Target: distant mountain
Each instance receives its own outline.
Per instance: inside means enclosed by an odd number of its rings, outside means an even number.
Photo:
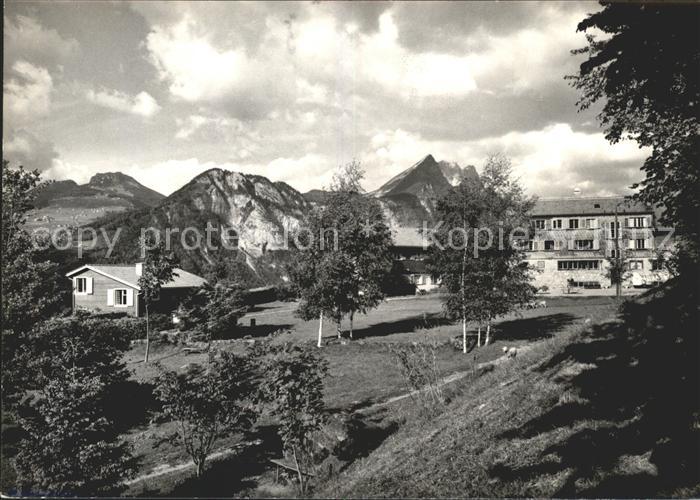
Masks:
[[[421,226],[423,221],[431,222],[435,214],[436,200],[445,195],[451,187],[458,184],[465,178],[479,178],[474,166],[461,167],[456,163],[451,163],[443,161],[437,162],[433,156],[429,154],[420,161],[391,179],[371,194],[380,200],[387,215],[394,225],[409,226]]]
[[[226,262],[244,263],[235,272],[246,274],[246,281],[251,286],[279,281],[283,273],[279,259],[270,257],[270,250],[284,250],[286,232],[290,232],[297,228],[312,207],[296,189],[283,182],[273,182],[264,177],[216,169],[212,169],[201,174],[177,191],[161,201],[158,206],[110,216],[94,222],[95,227],[103,227],[112,232],[121,227],[120,237],[111,259],[130,262],[138,259],[138,240],[141,228],[154,227],[163,231],[167,228],[177,228],[181,233],[175,233],[171,241],[173,250],[180,260],[183,269],[197,273],[204,273],[213,266]],[[208,248],[204,245],[191,249],[184,248],[180,234],[187,228],[196,228],[202,237],[206,237],[207,222],[216,230],[210,239],[218,249]],[[234,230],[238,238],[238,248],[233,250],[223,248],[220,238],[223,229]],[[186,245],[195,247],[195,234],[193,230],[186,240]],[[105,248],[100,248],[95,256],[99,260]]]
[[[28,223],[29,228],[45,227],[52,228],[67,226],[80,226],[102,217],[109,213],[120,212],[153,206],[160,202],[165,196],[144,186],[130,176],[118,172],[95,174],[88,183],[81,185],[72,180],[54,181],[43,185],[36,190],[34,204],[35,209]]]
[[[101,203],[114,206],[124,205],[130,208],[138,208],[156,205],[165,196],[144,186],[128,175],[118,172],[100,173],[93,176],[87,184],[80,185],[71,180],[55,181],[44,186],[38,190],[34,204],[37,209],[55,205],[59,207],[93,208]]]
[[[289,234],[300,225],[314,207],[325,203],[328,193],[322,190],[311,190],[303,195],[285,183],[271,181],[265,177],[216,169],[212,169],[199,175],[180,189],[157,204],[103,217],[92,224],[94,228],[103,227],[112,235],[120,229],[120,236],[111,257],[106,258],[105,247],[100,245],[92,255],[95,260],[108,260],[120,262],[133,262],[139,259],[138,240],[141,228],[177,228],[181,232],[189,227],[198,229],[200,235],[206,235],[207,222],[219,231],[212,233],[217,246],[221,244],[216,238],[223,228],[235,229],[238,237],[238,246],[235,250],[198,248],[188,249],[182,245],[181,234],[175,234],[170,243],[184,270],[200,274],[208,273],[214,267],[224,267],[250,286],[278,282],[283,279],[285,258],[285,232]],[[436,161],[430,155],[388,182],[378,190],[365,196],[375,196],[382,205],[391,227],[420,227],[423,221],[433,222],[436,199],[445,194],[454,183],[465,177],[479,177],[473,167],[461,168],[456,164]],[[106,179],[95,183],[106,189],[114,183]],[[193,246],[195,234],[191,234],[185,246]],[[62,187],[68,192],[77,186],[66,184]]]

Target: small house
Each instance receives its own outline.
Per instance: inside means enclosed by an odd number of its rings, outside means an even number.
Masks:
[[[72,281],[72,310],[87,310],[95,312],[109,313],[120,312],[134,316],[142,316],[145,312],[143,300],[140,296],[140,290],[138,282],[142,272],[142,263],[126,265],[111,265],[95,264],[85,265],[66,274],[67,278]],[[159,298],[152,307],[152,312],[169,313],[175,310],[182,300],[206,282],[204,278],[177,268],[174,271],[174,277],[170,282],[163,284]]]

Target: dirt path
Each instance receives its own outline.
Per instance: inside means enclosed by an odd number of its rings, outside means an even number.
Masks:
[[[194,464],[191,460],[187,462],[173,465],[163,464],[157,467],[150,472],[127,481],[123,484],[129,485],[175,472],[187,470],[187,469],[194,468]],[[441,387],[462,379],[471,374],[476,370],[486,367],[488,365],[498,365],[509,360],[505,355],[494,360],[480,363],[470,370],[455,372],[443,378],[439,385]],[[364,408],[357,410],[357,413],[365,413],[374,411],[394,403],[408,398],[418,393],[418,391],[412,391],[391,397],[385,400]],[[237,444],[238,445],[211,453],[207,458],[208,461],[227,457],[234,454],[239,448],[246,446],[260,445],[260,441],[252,441]],[[528,345],[518,348],[519,353],[525,352],[531,349],[533,345]]]

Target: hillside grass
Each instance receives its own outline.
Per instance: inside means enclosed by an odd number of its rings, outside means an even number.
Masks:
[[[595,325],[595,321],[576,325],[566,332],[532,345],[515,359],[457,382],[449,404],[432,415],[396,409],[394,418],[404,422],[396,432],[385,440],[377,449],[316,489],[317,497],[675,497],[699,496],[698,425],[697,304],[695,288],[674,282],[625,304],[616,318]]]
[[[531,348],[551,339],[567,338],[587,320],[598,321],[611,315],[617,304],[609,298],[569,299],[546,309],[524,311],[521,317],[506,317],[494,326],[494,343],[465,354],[446,343],[460,332],[459,326],[430,318],[424,323],[421,311],[431,307],[439,310],[439,299],[430,297],[387,302],[375,311],[357,322],[367,331],[380,324],[381,335],[363,337],[354,341],[338,341],[334,335],[327,338],[328,342],[319,352],[329,362],[330,372],[325,381],[325,400],[331,412],[355,412],[375,422],[380,429],[397,429],[401,422],[411,420],[415,407],[411,398],[379,410],[375,407],[390,398],[407,392],[407,386],[387,346],[391,343],[436,342],[438,346],[436,351],[440,373],[445,376],[457,373],[467,374],[467,380],[478,365],[501,359],[503,345]],[[207,474],[207,496],[229,495],[272,496],[279,486],[274,480],[272,468],[266,459],[281,456],[270,422],[262,422],[247,439],[261,438],[267,442],[261,449],[246,451],[246,458],[232,457],[213,461],[211,472]],[[188,458],[180,447],[162,440],[174,430],[172,424],[143,421],[128,432],[128,438],[141,458],[141,475],[166,466],[187,462]],[[147,388],[156,373],[156,361],[167,368],[179,370],[189,363],[202,363],[206,354],[184,354],[179,346],[159,345],[152,350],[152,363],[142,364],[143,346],[137,345],[127,354],[127,362],[141,388]],[[131,486],[128,493],[138,495],[186,494],[194,486],[191,469],[141,481]],[[283,303],[259,308],[272,314],[258,316],[258,326],[267,327],[264,321],[282,324],[296,323],[294,330],[279,337],[278,341],[314,343],[313,329],[304,329],[304,323],[292,316],[293,304]],[[234,436],[217,442],[216,451],[227,449],[243,440],[243,436]],[[224,344],[219,347],[241,352],[251,340]],[[446,389],[448,395],[463,382],[456,382]],[[282,488],[280,495],[294,494]],[[396,325],[385,331],[391,321]]]

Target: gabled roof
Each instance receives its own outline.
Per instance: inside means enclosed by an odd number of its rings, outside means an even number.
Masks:
[[[90,270],[133,288],[139,290],[138,281],[139,277],[136,273],[136,265],[113,265],[92,264],[85,265],[66,274],[69,278],[86,270]],[[176,267],[175,267],[174,272],[175,275],[170,282],[163,284],[162,288],[194,288],[202,286],[206,281],[205,279]]]
[[[616,206],[619,214],[643,214],[654,213],[654,208],[639,202],[629,200],[621,196],[614,197],[578,197],[556,198],[545,198],[537,200],[536,204],[531,212],[531,216],[597,215],[610,215],[615,213]]]

